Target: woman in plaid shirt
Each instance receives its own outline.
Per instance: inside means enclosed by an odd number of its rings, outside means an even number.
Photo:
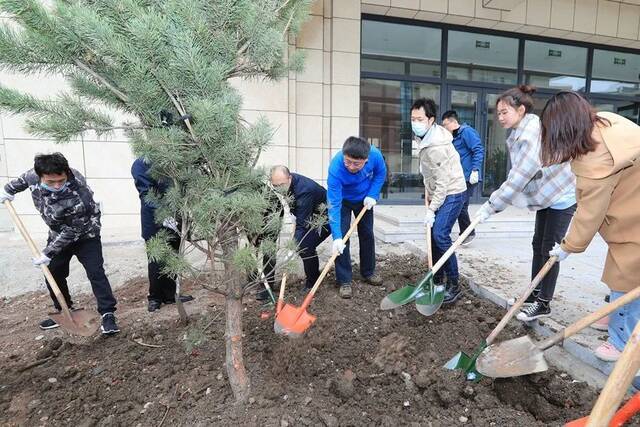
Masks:
[[[576,208],[575,187],[575,177],[567,162],[543,167],[540,160],[541,140],[541,127],[539,117],[532,113],[534,106],[532,95],[536,90],[532,86],[522,85],[505,91],[499,98],[496,105],[498,120],[503,128],[510,130],[506,142],[512,166],[505,182],[495,191],[477,213],[476,218],[483,222],[492,215],[503,210],[509,205],[536,211],[535,231],[532,243],[533,253],[531,276],[533,278],[549,258],[549,251],[564,238]],[[517,317],[520,321],[529,321],[550,315],[550,302],[553,296],[559,271],[557,262],[526,301],[527,305]]]

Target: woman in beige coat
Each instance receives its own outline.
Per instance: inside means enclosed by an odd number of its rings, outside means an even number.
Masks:
[[[640,126],[623,117],[607,112],[596,113],[584,97],[575,92],[564,91],[557,94],[548,101],[541,115],[542,129],[542,141],[541,160],[545,166],[571,160],[571,167],[577,178],[576,187],[577,209],[566,237],[549,253],[563,260],[570,254],[583,252],[598,231],[608,246],[608,250],[602,280],[611,290],[611,302],[640,284],[640,162],[635,162],[640,155]],[[596,356],[607,361],[617,360],[640,316],[640,302],[636,300],[611,315],[608,340],[596,350]]]

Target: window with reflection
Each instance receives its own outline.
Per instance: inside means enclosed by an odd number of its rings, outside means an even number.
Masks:
[[[507,84],[516,84],[517,77],[518,40],[513,38],[455,31],[448,31],[447,62],[447,78],[451,79],[494,83]]]
[[[525,41],[524,72],[526,82],[540,88],[546,88],[564,90],[584,91],[586,82],[587,48],[551,43],[532,41]]]
[[[442,30],[427,27],[375,21],[363,20],[362,25],[361,67],[362,71],[419,76],[440,78],[441,40]]]
[[[594,50],[591,89],[591,93],[601,93],[625,95],[640,95],[640,55],[613,51]]]

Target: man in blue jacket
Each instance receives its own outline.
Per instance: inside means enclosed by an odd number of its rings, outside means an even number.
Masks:
[[[336,259],[336,279],[340,288],[339,293],[342,298],[352,298],[352,271],[349,245],[344,243],[343,238],[350,227],[352,213],[356,216],[364,206],[367,211],[357,227],[360,247],[360,273],[364,280],[371,285],[378,286],[382,284],[382,278],[375,273],[375,239],[373,229],[374,216],[372,209],[376,204],[386,177],[386,166],[380,151],[363,139],[356,137],[349,137],[343,145],[342,151],[334,156],[329,166],[328,181],[329,222],[333,241],[333,252],[342,254]]]
[[[294,239],[298,246],[299,254],[302,258],[306,279],[304,290],[305,293],[311,289],[320,275],[319,268],[319,262],[316,249],[330,234],[326,210],[326,190],[312,179],[296,173],[291,173],[287,167],[282,165],[276,165],[271,168],[270,181],[273,186],[286,189],[287,195],[291,197],[290,204],[290,213],[296,217]],[[324,219],[322,226],[316,227],[318,217]]]
[[[478,132],[467,124],[460,125],[456,111],[450,110],[444,113],[442,117],[442,124],[453,136],[453,143],[459,154],[466,182],[467,191],[464,204],[458,218],[458,223],[461,234],[471,223],[468,211],[469,200],[473,195],[478,184],[481,180],[481,169],[483,164],[484,152],[484,148]],[[463,245],[468,245],[475,237],[475,230],[464,240]]]
[[[168,218],[159,223],[155,216],[156,206],[147,199],[147,195],[150,191],[160,195],[166,192],[169,186],[168,180],[155,180],[150,173],[150,164],[142,158],[137,158],[131,168],[131,173],[141,201],[141,230],[142,238],[147,242],[157,234],[163,228],[170,233],[169,245],[177,252],[180,244],[180,237],[178,233],[178,225],[174,218]],[[162,304],[175,304],[176,283],[173,277],[162,274],[163,265],[149,260],[148,265],[149,292],[148,297],[148,311],[153,312],[159,309]],[[179,301],[186,302],[193,300],[193,296],[181,295]]]

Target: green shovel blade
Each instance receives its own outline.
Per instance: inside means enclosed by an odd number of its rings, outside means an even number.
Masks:
[[[388,310],[396,308],[406,304],[416,299],[421,293],[430,280],[432,281],[432,274],[430,271],[420,282],[417,286],[408,285],[389,294],[381,301],[380,309],[384,310]]]
[[[445,294],[445,287],[440,285],[435,285],[431,279],[428,286],[424,289],[423,293],[417,296],[415,303],[417,311],[425,316],[431,316],[440,308],[444,300]]]
[[[477,382],[484,376],[478,372],[476,368],[476,362],[479,356],[487,346],[485,339],[475,350],[471,357],[462,351],[453,356],[444,366],[446,369],[455,370],[462,370],[465,374],[467,380]]]

